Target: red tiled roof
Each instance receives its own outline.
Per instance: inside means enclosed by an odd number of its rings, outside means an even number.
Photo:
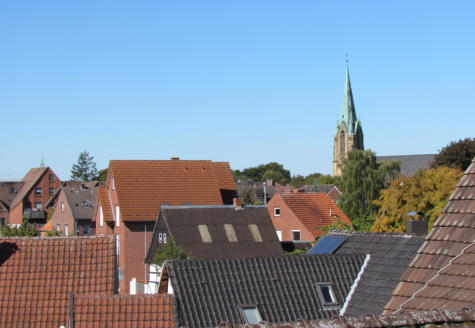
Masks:
[[[213,164],[220,189],[231,190],[237,190],[236,187],[233,176],[232,177],[231,169],[228,162],[212,162],[212,165]]]
[[[466,171],[433,227],[425,242],[418,251],[417,255],[401,278],[400,282],[394,291],[393,296],[386,306],[385,313],[401,310],[459,309],[463,307],[475,308],[475,157],[471,164]]]
[[[107,327],[122,328],[135,327],[148,328],[157,327],[170,328],[175,326],[174,324],[172,304],[172,297],[165,295],[116,295],[112,296],[85,296],[75,297],[74,302],[74,318],[75,328],[98,328]]]
[[[68,326],[69,306],[69,290],[75,294],[90,293],[102,295],[113,294],[114,290],[115,264],[115,245],[113,235],[104,237],[64,237],[42,238],[35,237],[9,238],[0,238],[0,327],[27,327],[33,324],[38,327],[58,327],[62,325]]]
[[[39,229],[39,231],[44,232],[48,232],[53,230],[53,227],[52,220],[49,220],[44,226]]]
[[[31,189],[34,185],[48,169],[48,167],[42,167],[38,168],[31,168],[22,180],[24,184],[22,188],[18,193],[11,203],[10,208],[12,208],[16,205],[22,201],[25,196]]]
[[[114,221],[111,205],[107,189],[103,187],[99,187],[97,190],[96,196],[99,200],[102,207],[104,221]]]
[[[220,189],[220,182],[229,187],[230,182],[222,175],[223,165],[218,163],[218,175],[216,172],[214,163],[210,161],[164,160],[112,160],[109,167],[113,178],[120,206],[121,218],[126,221],[143,220],[156,220],[161,204],[167,203],[171,205],[183,205],[188,202],[194,205],[223,205]]]
[[[292,193],[288,194],[278,194],[297,217],[315,237],[321,235],[322,231],[314,228],[322,226],[326,226],[336,222],[334,218],[336,216],[341,221],[349,225],[352,225],[350,221],[342,211],[338,207],[336,203],[325,193]]]

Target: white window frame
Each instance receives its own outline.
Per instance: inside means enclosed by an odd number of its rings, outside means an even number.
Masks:
[[[240,307],[241,313],[243,318],[246,323],[247,324],[254,325],[258,325],[261,321],[262,323],[262,317],[256,305],[252,305],[250,306],[244,306]],[[257,322],[250,322],[248,316],[246,315],[247,313],[247,311],[253,311],[258,320]]]
[[[69,229],[68,224],[63,225],[65,226],[65,235],[68,236],[69,234]]]
[[[60,224],[56,224],[56,231],[59,232],[60,232]]]
[[[117,256],[120,255],[120,235],[118,234],[115,235],[116,245],[116,254]]]
[[[280,217],[280,207],[277,206],[273,208],[274,212],[274,217]]]
[[[114,190],[115,188],[115,183],[114,178],[111,178],[111,189]]]
[[[299,230],[291,230],[291,233],[292,241],[300,241],[302,240],[301,231]],[[298,232],[299,234],[299,238],[298,240],[294,239],[294,232]]]
[[[99,209],[100,223],[101,228],[104,224],[104,219],[102,206],[99,206]]]
[[[64,213],[64,202],[61,202],[61,213]]]
[[[282,230],[276,230],[277,238],[278,236],[279,241],[282,241]]]
[[[332,284],[329,282],[320,282],[322,283],[317,283],[317,292],[323,306],[327,307],[331,307],[339,305],[335,295]],[[331,301],[326,300],[324,296],[323,290],[322,289],[324,288],[328,288],[328,292],[331,299]]]

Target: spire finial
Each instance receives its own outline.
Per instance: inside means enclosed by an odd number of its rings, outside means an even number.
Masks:
[[[45,166],[44,161],[44,152],[42,155],[41,164],[40,162],[40,167],[44,167]]]
[[[346,58],[346,63],[348,66],[349,58],[349,54],[347,53],[345,54]]]

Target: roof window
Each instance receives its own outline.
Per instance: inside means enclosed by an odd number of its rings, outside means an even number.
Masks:
[[[234,228],[232,224],[224,224],[224,228],[229,242],[236,242],[238,241]]]
[[[325,283],[317,283],[317,290],[319,297],[321,301],[324,306],[333,306],[338,305],[332,286],[332,284],[327,282],[323,282]]]
[[[262,238],[258,228],[256,224],[248,224],[248,227],[252,235],[254,241],[258,242],[262,242]]]
[[[280,216],[280,207],[274,207],[274,216]]]
[[[198,225],[198,228],[203,242],[206,243],[211,243],[212,241],[212,239],[208,229],[207,225]]]
[[[257,306],[245,306],[241,308],[242,313],[245,320],[245,323],[254,325],[259,324],[262,320],[262,318],[258,309]]]

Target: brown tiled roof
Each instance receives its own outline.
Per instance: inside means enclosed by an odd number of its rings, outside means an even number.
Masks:
[[[460,328],[467,327],[472,327],[475,320],[475,314],[472,309],[462,309],[458,310],[437,310],[427,311],[409,312],[387,315],[371,315],[359,317],[339,317],[334,319],[313,321],[309,321],[304,319],[288,323],[280,323],[274,324],[268,323],[264,323],[258,326],[264,328],[343,328],[356,327],[360,328],[407,327],[456,327]],[[221,324],[220,328],[245,327],[257,327],[250,325],[243,325]]]
[[[39,231],[44,232],[48,232],[53,230],[53,227],[52,220],[49,220],[46,224],[39,229]]]
[[[48,167],[42,167],[38,168],[31,168],[22,180],[24,184],[22,188],[18,193],[11,203],[10,208],[14,207],[16,205],[22,201],[25,196],[31,189],[34,185],[48,169]]]
[[[286,204],[298,218],[315,237],[321,235],[322,230],[315,229],[316,227],[327,226],[335,222],[335,216],[344,223],[351,225],[350,221],[333,200],[325,193],[292,193],[288,194],[282,194],[278,195],[283,199]],[[330,209],[332,215],[330,217]]]
[[[180,205],[187,203],[194,205],[219,205],[223,204],[218,180],[217,176],[221,176],[219,180],[229,185],[221,174],[216,174],[214,162],[208,161],[168,160],[112,160],[109,167],[113,178],[120,206],[121,218],[126,221],[143,220],[156,220],[161,204]],[[218,171],[223,170],[223,165],[218,165]]]
[[[104,221],[114,221],[112,211],[111,205],[107,189],[103,187],[98,187],[96,195],[96,200],[98,196],[98,198],[102,207]]]
[[[16,181],[6,181],[4,182],[0,182],[0,202],[2,202],[7,208],[8,209],[20,190],[21,190],[24,184],[24,182]],[[15,192],[11,193],[11,189],[15,190]]]
[[[393,296],[386,306],[385,313],[401,310],[423,310],[443,308],[450,309],[459,309],[463,307],[475,308],[475,171],[475,158],[466,171],[433,227],[425,242],[418,251],[417,255],[401,278],[400,282],[393,292]]]
[[[62,325],[67,326],[69,311],[69,291],[78,294],[90,293],[91,294],[106,295],[114,293],[115,263],[115,245],[113,235],[103,237],[64,237],[42,238],[34,237],[0,238],[0,327],[27,327],[33,324],[38,327],[58,327]]]
[[[212,164],[213,164],[220,189],[231,190],[236,190],[236,186],[231,172],[231,169],[228,162],[212,162]]]
[[[163,295],[116,295],[112,296],[82,296],[74,298],[74,320],[75,328],[103,328],[112,327],[117,328],[140,327],[142,328],[161,327],[165,328],[174,327],[174,322],[171,296]]]

